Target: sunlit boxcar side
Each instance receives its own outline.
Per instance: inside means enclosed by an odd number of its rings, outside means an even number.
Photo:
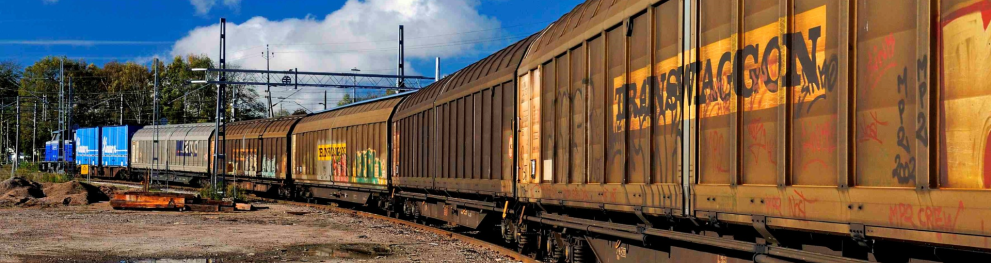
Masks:
[[[363,204],[381,201],[387,198],[389,184],[389,141],[388,122],[394,111],[395,107],[409,93],[401,93],[335,108],[308,116],[298,122],[292,132],[292,178],[294,183],[305,197],[328,199]]]

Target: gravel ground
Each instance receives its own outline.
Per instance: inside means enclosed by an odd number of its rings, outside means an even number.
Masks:
[[[511,260],[492,251],[456,240],[381,220],[282,204],[255,204],[259,211],[228,213],[126,211],[112,210],[107,202],[84,206],[45,208],[12,208],[0,209],[0,262],[148,262],[176,260],[170,262],[246,262],[507,262]],[[305,211],[311,213],[303,215],[290,215],[287,211]]]

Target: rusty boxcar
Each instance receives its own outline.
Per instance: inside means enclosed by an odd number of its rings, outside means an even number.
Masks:
[[[271,192],[284,195],[290,190],[284,187],[292,177],[289,173],[291,164],[289,154],[291,145],[289,142],[292,129],[306,115],[293,115],[283,117],[236,122],[228,125],[225,139],[226,169],[226,175],[232,176],[231,180],[236,181],[241,188],[262,193]]]
[[[388,121],[394,113],[395,108],[409,93],[401,93],[335,108],[303,118],[292,131],[292,166],[293,182],[300,196],[306,198],[320,198],[362,204],[387,205],[389,185],[390,142]]]
[[[991,112],[986,109],[989,94],[991,2],[980,0],[929,1],[807,0],[588,0],[550,26],[532,45],[516,74],[520,85],[519,108],[518,201],[540,205],[541,212],[529,219],[547,225],[579,227],[607,218],[616,236],[662,236],[685,221],[704,222],[704,230],[746,241],[793,247],[826,247],[826,253],[876,259],[933,258],[910,248],[932,245],[970,249],[990,249],[984,218],[991,218],[991,204],[975,200],[988,196],[991,183]],[[597,253],[615,253],[612,240],[588,238]],[[558,233],[559,249],[577,249]]]
[[[502,211],[515,196],[512,168],[514,143],[513,121],[516,84],[513,75],[529,44],[538,37],[534,35],[523,39],[421,90],[402,103],[392,121],[395,130],[397,158],[395,164],[398,168],[393,178],[397,194],[404,199],[397,202],[407,214],[443,220],[452,223],[475,228],[493,211]]]

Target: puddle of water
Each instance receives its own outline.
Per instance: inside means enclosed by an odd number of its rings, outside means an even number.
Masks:
[[[388,245],[374,244],[328,244],[324,245],[309,245],[298,247],[301,250],[308,256],[324,258],[351,259],[372,259],[392,255],[392,250]]]
[[[190,259],[173,259],[163,258],[161,259],[149,259],[127,260],[122,260],[118,262],[123,263],[210,263],[215,261],[211,259],[202,258]]]

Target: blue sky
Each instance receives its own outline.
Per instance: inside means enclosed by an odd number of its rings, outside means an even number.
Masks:
[[[160,1],[116,1],[98,0],[94,1],[66,0],[55,1],[9,0],[0,0],[0,26],[4,31],[0,36],[0,60],[14,60],[25,66],[46,55],[63,55],[73,58],[84,58],[89,62],[100,65],[112,60],[146,62],[148,58],[157,55],[168,58],[176,41],[186,36],[195,28],[216,24],[220,17],[226,17],[229,22],[240,24],[254,17],[263,17],[273,22],[292,18],[300,19],[310,16],[318,20],[343,6],[346,1],[240,1],[235,5],[225,5],[223,1],[216,1],[208,12],[198,12],[196,7],[189,1],[178,0]],[[442,57],[442,73],[449,73],[461,68],[510,43],[512,37],[536,32],[582,1],[572,0],[538,1],[510,0],[482,0],[477,6],[477,12],[500,22],[501,31],[509,36],[471,46],[474,52],[469,52],[453,57]],[[433,59],[411,60],[422,75],[433,75]],[[218,48],[214,42],[202,49],[211,51]],[[407,40],[407,45],[416,45],[416,40]],[[540,6],[524,10],[520,8],[525,6]]]
[[[71,0],[0,0],[0,29],[0,60],[12,60],[26,67],[46,55],[67,56],[99,65],[115,60],[148,64],[153,56],[166,59],[190,53],[206,54],[216,59],[218,47],[218,24],[221,17],[228,19],[228,61],[243,68],[264,69],[265,62],[261,54],[269,43],[275,55],[271,62],[272,69],[298,68],[302,71],[321,71],[342,72],[354,67],[362,68],[363,73],[394,74],[395,70],[398,24],[406,25],[407,73],[434,76],[434,57],[441,57],[441,75],[450,74],[530,34],[537,32],[583,1],[577,0],[393,0],[309,1],[207,0],[90,1]],[[323,90],[294,91],[273,89],[273,97],[287,97],[310,109],[319,109],[323,98]],[[329,99],[332,103],[350,91],[330,89]]]

